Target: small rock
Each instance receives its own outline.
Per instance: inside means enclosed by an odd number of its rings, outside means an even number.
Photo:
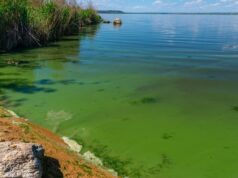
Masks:
[[[72,151],[76,151],[74,152],[80,153],[80,152],[82,149],[82,145],[80,145],[75,141],[71,139],[70,139],[67,137],[62,137],[63,141],[69,146]]]
[[[113,22],[114,25],[122,24],[122,20],[120,18],[116,18]]]
[[[4,142],[0,143],[0,177],[3,178],[13,178],[17,177],[26,178],[41,178],[42,176],[43,170],[42,165],[42,161],[44,157],[44,150],[42,146],[30,143],[24,143],[16,142],[18,143],[10,142]]]
[[[111,169],[107,169],[107,171],[113,175],[113,176],[118,177],[118,174],[115,170]]]
[[[87,161],[88,161],[97,166],[103,166],[103,164],[101,160],[92,153],[89,151],[88,151],[83,154],[83,158]]]
[[[11,116],[16,118],[20,118],[16,113],[10,110],[6,110]]]

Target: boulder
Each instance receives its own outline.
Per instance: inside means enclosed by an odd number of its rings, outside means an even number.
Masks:
[[[122,20],[120,18],[116,18],[113,22],[114,25],[117,25],[120,24],[118,25],[122,24]]]
[[[42,161],[44,157],[44,150],[42,146],[30,143],[10,142],[0,142],[0,177],[3,178],[17,178],[15,177],[24,178],[41,178],[43,172]]]

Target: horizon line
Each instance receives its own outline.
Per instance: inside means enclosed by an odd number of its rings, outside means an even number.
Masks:
[[[132,14],[238,14],[238,10],[237,12],[128,12],[120,10],[98,10],[96,11],[103,12],[113,12],[117,13]]]

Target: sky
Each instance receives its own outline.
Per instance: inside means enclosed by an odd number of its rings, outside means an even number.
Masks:
[[[99,10],[121,10],[127,12],[238,12],[238,0],[91,0],[95,8]],[[83,3],[90,0],[77,0]]]

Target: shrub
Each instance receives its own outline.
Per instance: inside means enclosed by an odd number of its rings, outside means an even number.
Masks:
[[[94,9],[88,8],[90,9],[87,9],[79,11],[80,21],[81,19],[82,25],[98,24],[96,23],[98,23],[102,20],[101,18]]]

